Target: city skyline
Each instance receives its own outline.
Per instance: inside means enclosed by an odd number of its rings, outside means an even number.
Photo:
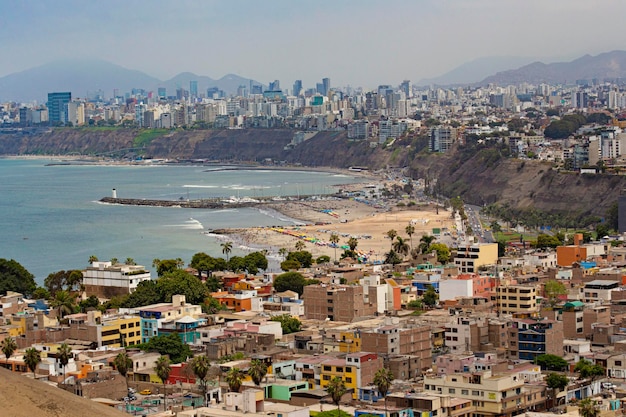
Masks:
[[[0,77],[60,59],[75,58],[103,59],[125,67],[139,70],[161,79],[167,79],[183,71],[217,78],[233,73],[265,83],[276,79],[289,88],[297,78],[306,86],[313,86],[323,78],[330,77],[333,86],[348,85],[370,88],[382,83],[398,84],[404,79],[419,80],[440,75],[476,58],[490,56],[525,56],[550,62],[622,48],[626,39],[620,23],[626,4],[615,0],[602,2],[603,7],[582,0],[530,1],[521,3],[490,0],[471,1],[471,5],[460,0],[411,2],[400,0],[388,2],[363,1],[335,3],[323,0],[314,5],[278,0],[272,2],[216,1],[197,2],[139,1],[130,3],[114,0],[105,6],[71,0],[52,3],[34,0],[15,4],[1,1],[0,34],[6,41],[0,44],[0,54],[6,58],[0,70]],[[596,23],[601,30],[592,29]]]

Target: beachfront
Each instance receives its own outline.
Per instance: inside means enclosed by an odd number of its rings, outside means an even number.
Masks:
[[[412,239],[415,248],[423,234],[432,234],[433,228],[454,230],[454,223],[449,211],[439,208],[438,212],[434,205],[413,206],[412,208],[398,207],[383,211],[372,206],[352,199],[331,199],[314,201],[294,201],[275,203],[270,207],[286,216],[302,221],[306,225],[289,227],[261,227],[241,229],[229,229],[222,232],[237,245],[259,249],[266,249],[274,255],[282,247],[294,252],[296,242],[302,241],[306,244],[305,249],[315,256],[327,255],[334,259],[336,253],[338,258],[344,250],[340,247],[336,248],[331,246],[329,240],[332,233],[337,234],[340,238],[338,246],[346,246],[349,238],[354,237],[358,239],[357,251],[374,261],[384,259],[385,255],[391,248],[391,242],[386,233],[393,229],[410,244],[410,240],[405,231],[407,225],[412,224],[415,230]]]

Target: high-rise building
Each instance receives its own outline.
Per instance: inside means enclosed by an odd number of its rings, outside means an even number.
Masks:
[[[193,99],[194,98],[198,97],[198,81],[196,80],[191,80],[190,83],[190,95]]]
[[[159,99],[161,99],[165,100],[167,97],[166,92],[166,88],[164,87],[159,87],[158,90],[158,95]]]
[[[327,96],[331,88],[330,79],[331,78],[323,78],[322,80],[323,90],[324,90],[322,94]]]
[[[299,96],[302,91],[302,80],[295,80],[294,84],[293,85],[293,90],[292,94],[295,96]]]
[[[49,113],[49,122],[60,122],[65,123],[67,120],[67,105],[71,100],[71,92],[54,92],[52,93],[48,93],[48,100],[47,105]]]
[[[280,86],[280,82],[279,80],[275,80],[275,81],[269,83],[268,91],[277,91],[281,90]]]
[[[412,84],[410,80],[404,80],[400,85],[400,89],[403,93],[404,92],[406,98],[411,98],[412,96]]]

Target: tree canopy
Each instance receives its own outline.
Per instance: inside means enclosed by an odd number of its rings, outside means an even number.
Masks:
[[[297,272],[287,272],[274,277],[274,287],[277,292],[282,292],[290,290],[295,292],[302,296],[304,287],[306,283],[306,281],[303,275]]]
[[[8,291],[14,291],[25,295],[29,295],[33,293],[37,287],[32,274],[23,267],[23,266],[13,259],[9,260],[2,258],[0,261],[0,295],[6,295]]]
[[[311,253],[307,251],[296,251],[294,252],[290,252],[287,257],[287,260],[294,260],[300,263],[301,267],[305,268],[309,268],[313,262],[313,258]]]
[[[568,386],[569,381],[567,377],[564,375],[556,373],[550,373],[546,378],[546,383],[549,388],[553,389],[557,389],[561,390]]]
[[[562,371],[566,369],[568,365],[568,362],[560,356],[551,354],[544,354],[536,357],[535,359],[535,363],[541,366],[542,369],[547,370],[558,371]]]
[[[192,357],[193,355],[188,345],[182,341],[177,333],[172,333],[168,335],[161,335],[153,337],[146,343],[137,346],[142,350],[147,351],[155,351],[162,355],[168,355],[172,363],[180,363]]]
[[[270,319],[273,321],[277,321],[281,323],[281,327],[284,334],[288,334],[300,331],[301,327],[301,323],[299,319],[292,316],[288,314],[282,314],[284,315],[275,316]]]
[[[567,289],[564,284],[556,280],[548,280],[544,285],[544,291],[550,305],[550,306],[554,307],[558,301],[558,296],[568,294]]]

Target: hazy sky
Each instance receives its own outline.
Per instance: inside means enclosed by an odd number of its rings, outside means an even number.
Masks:
[[[113,0],[105,1],[75,0],[0,0],[0,76],[67,57],[100,58],[165,80],[184,70],[216,78],[232,72],[265,83],[278,78],[285,87],[291,88],[294,79],[302,79],[306,87],[313,86],[324,77],[330,77],[333,86],[356,86],[373,87],[379,84],[398,84],[404,79],[418,80],[443,74],[461,64],[482,56],[519,56],[542,57],[546,60],[569,60],[587,53],[592,55],[626,47],[626,32],[623,21],[626,11],[626,0],[349,0],[223,0],[219,1]]]

